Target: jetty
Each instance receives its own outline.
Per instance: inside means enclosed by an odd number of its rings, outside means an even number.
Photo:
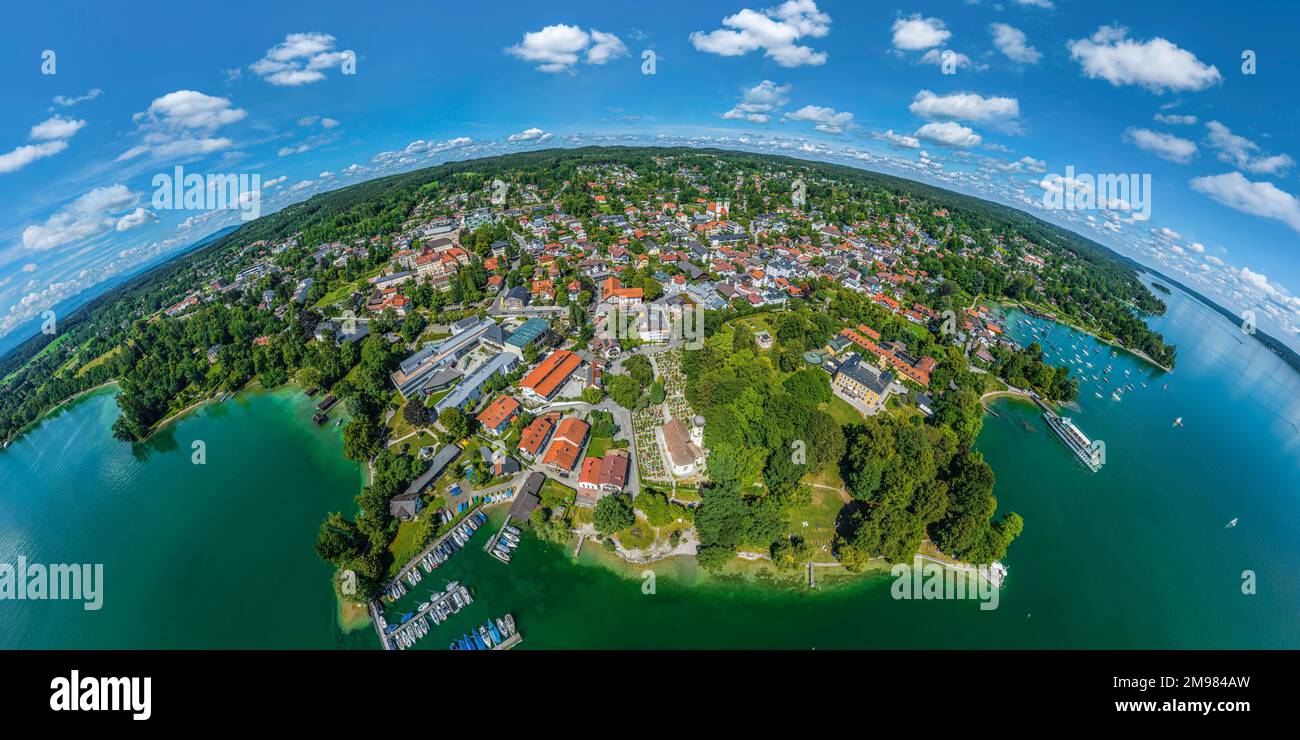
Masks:
[[[512,648],[522,642],[522,634],[516,631],[501,642],[493,646],[491,650],[507,650]]]
[[[392,649],[394,645],[403,648],[411,646],[430,632],[431,627],[440,624],[448,618],[470,604],[473,600],[467,588],[458,582],[452,581],[447,586],[445,590],[435,596],[425,605],[394,628],[381,633],[381,639],[386,649]]]
[[[486,506],[485,502],[477,505],[462,517],[445,533],[436,539],[405,564],[402,568],[390,581],[384,591],[387,592],[392,585],[397,584],[409,573],[416,568],[431,553],[449,539],[465,520],[473,516]]]

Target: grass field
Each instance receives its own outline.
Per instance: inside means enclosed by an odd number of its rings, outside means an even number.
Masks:
[[[830,402],[821,404],[818,407],[830,414],[842,427],[851,424],[857,424],[863,422],[864,416],[856,409],[838,396],[834,396]]]
[[[606,451],[613,446],[614,440],[609,437],[596,437],[591,439],[587,449],[586,455],[593,457],[603,457]]]

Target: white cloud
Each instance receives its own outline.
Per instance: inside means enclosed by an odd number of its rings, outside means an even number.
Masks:
[[[895,48],[902,51],[917,51],[938,46],[951,37],[951,32],[947,30],[945,22],[937,18],[923,18],[919,13],[905,19],[900,17],[894,23],[891,29],[893,33],[892,43]]]
[[[115,226],[115,230],[119,232],[127,231],[153,221],[157,220],[156,215],[142,207],[137,207],[134,211],[126,214],[118,219]]]
[[[1190,180],[1191,188],[1206,195],[1220,203],[1243,213],[1281,221],[1300,233],[1300,200],[1270,183],[1249,181],[1239,171],[1219,175],[1199,177]]]
[[[1195,55],[1160,37],[1144,41],[1138,41],[1126,38],[1127,29],[1114,26],[1102,26],[1089,38],[1070,41],[1067,45],[1073,58],[1080,62],[1083,72],[1090,78],[1102,78],[1116,86],[1128,84],[1139,85],[1157,94],[1167,90],[1201,90],[1221,82],[1223,78],[1216,67],[1200,62]]]
[[[1004,55],[1014,61],[1027,64],[1036,64],[1042,57],[1041,53],[1027,43],[1027,38],[1023,31],[1004,23],[993,23],[990,27],[995,47]]]
[[[829,33],[831,18],[818,9],[814,0],[788,0],[777,7],[759,11],[746,8],[721,20],[724,27],[707,33],[698,31],[689,35],[693,46],[698,50],[723,56],[741,56],[755,50],[763,50],[764,55],[784,67],[825,64],[828,54],[795,42],[803,38],[823,38]]]
[[[909,107],[910,112],[926,120],[968,121],[973,122],[1010,121],[1019,117],[1019,107],[1017,98],[1001,97],[986,97],[973,93],[956,93],[940,96],[928,90],[922,90],[917,93]]]
[[[325,80],[324,70],[339,67],[352,53],[348,51],[335,51],[336,38],[331,35],[319,32],[289,33],[282,42],[270,48],[263,58],[248,66],[252,71],[267,82],[279,86],[297,86]]]
[[[973,64],[972,60],[965,54],[946,49],[942,51],[938,49],[930,49],[921,56],[918,61],[924,64],[942,65],[946,61],[956,68],[971,68]],[[985,67],[982,65],[978,71],[982,71]]]
[[[1156,121],[1168,124],[1177,125],[1192,125],[1197,123],[1198,119],[1196,115],[1183,115],[1158,113],[1153,117]]]
[[[526,32],[521,42],[504,50],[509,54],[526,61],[538,63],[537,71],[556,73],[570,70],[582,59],[581,55],[585,52],[585,64],[603,65],[612,59],[628,55],[626,47],[616,35],[593,30],[589,33],[577,26],[556,24],[545,27],[538,31]]]
[[[586,50],[585,60],[587,64],[602,65],[611,60],[628,55],[628,50],[622,41],[614,34],[601,32],[593,28],[591,32],[592,46]]]
[[[799,110],[785,114],[784,119],[814,123],[817,130],[829,133],[840,133],[847,127],[851,126],[854,117],[853,113],[837,111],[833,108],[811,105],[807,105]]]
[[[69,119],[56,115],[30,128],[29,138],[39,143],[19,146],[7,153],[0,155],[0,174],[16,171],[37,160],[48,157],[63,151],[69,147],[67,141],[85,125],[85,120]]]
[[[26,273],[30,273],[34,272],[38,269],[38,265],[35,263],[25,263],[21,268],[21,272]]]
[[[971,129],[951,121],[928,123],[919,128],[914,135],[920,139],[949,147],[967,148],[979,145],[983,138]]]
[[[1024,6],[1030,6],[1048,9],[1054,8],[1054,3],[1050,0],[1015,0],[1016,4]]]
[[[1197,147],[1194,142],[1170,134],[1133,127],[1129,127],[1124,133],[1123,140],[1133,144],[1143,150],[1148,151],[1163,159],[1181,164],[1187,164],[1197,153]]]
[[[245,110],[232,107],[229,99],[208,95],[192,90],[179,90],[155,99],[146,111],[135,115],[135,120],[171,128],[204,130],[209,131],[243,119],[248,114]]]
[[[136,145],[117,157],[118,161],[128,160],[147,153],[157,157],[179,157],[206,154],[228,148],[234,144],[229,138],[209,136],[216,129],[243,120],[248,111],[233,107],[229,99],[205,94],[191,90],[179,90],[155,99],[146,111],[135,114],[134,118],[144,135],[141,144]]]
[[[78,119],[66,119],[56,115],[34,126],[30,129],[29,138],[40,141],[69,139],[85,125],[86,121]]]
[[[1279,174],[1294,164],[1292,158],[1285,154],[1266,156],[1256,156],[1259,151],[1259,145],[1245,138],[1234,134],[1229,129],[1218,121],[1209,121],[1206,125],[1209,130],[1209,145],[1219,151],[1218,159],[1255,174]]]
[[[51,156],[65,150],[68,146],[65,140],[56,140],[33,145],[22,145],[7,153],[0,155],[0,173],[6,173],[18,170],[36,160]]]
[[[742,101],[721,116],[726,119],[743,120],[755,123],[765,123],[769,121],[772,114],[789,102],[785,95],[791,89],[789,85],[779,85],[769,80],[765,80],[743,92]]]
[[[385,151],[374,156],[371,161],[376,163],[383,164],[410,162],[415,161],[420,155],[430,155],[445,151],[470,145],[473,140],[469,137],[458,137],[440,142],[436,141],[416,140],[410,143],[403,149],[395,151]],[[297,189],[301,183],[291,187]]]
[[[103,93],[99,88],[95,88],[82,95],[69,97],[60,95],[53,98],[53,104],[66,107],[75,105],[79,103],[95,99]]]
[[[551,138],[551,134],[539,128],[533,127],[507,137],[507,141],[514,142],[537,141],[544,141]]]
[[[139,198],[121,183],[97,188],[83,195],[62,209],[51,215],[43,224],[28,225],[21,234],[24,248],[35,251],[45,251],[67,243],[96,236],[116,227],[118,220],[109,214],[122,211],[134,205]]]
[[[920,149],[920,141],[916,137],[898,134],[891,129],[877,135],[878,138],[896,147],[903,148]]]

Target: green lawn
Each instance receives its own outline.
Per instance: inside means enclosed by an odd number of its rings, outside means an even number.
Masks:
[[[541,503],[548,508],[553,508],[556,503],[564,503],[571,507],[576,495],[575,489],[566,486],[548,477],[541,488],[540,495]]]
[[[612,447],[614,443],[613,439],[609,437],[596,437],[591,439],[586,452],[587,456],[598,457],[603,457],[606,451]]]
[[[819,560],[830,561],[831,555],[829,547],[834,537],[836,519],[844,503],[838,492],[822,488],[812,488],[812,500],[809,504],[793,507],[788,516],[789,534],[799,536],[815,549]],[[805,521],[809,526],[804,526]]]
[[[864,416],[855,408],[838,396],[834,396],[830,402],[818,405],[824,411],[828,413],[842,426],[860,423],[864,421]]]

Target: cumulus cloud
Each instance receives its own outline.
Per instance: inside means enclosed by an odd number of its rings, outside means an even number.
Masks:
[[[917,93],[909,107],[910,112],[925,120],[984,122],[1009,122],[1019,117],[1019,105],[1017,98],[1001,97],[984,97],[978,94],[961,92],[940,96],[926,89]]]
[[[1123,140],[1134,145],[1143,150],[1150,152],[1163,159],[1181,164],[1187,164],[1198,152],[1195,142],[1169,134],[1130,126],[1124,133]]]
[[[351,51],[335,51],[336,38],[331,35],[319,32],[289,33],[283,41],[268,49],[263,58],[248,66],[252,71],[265,81],[278,86],[298,86],[325,80],[324,70],[340,67],[352,54]]]
[[[135,210],[120,217],[117,221],[114,229],[119,232],[127,231],[157,220],[156,215],[142,207],[137,207]]]
[[[57,115],[33,126],[29,132],[29,139],[39,142],[34,144],[21,145],[9,152],[0,155],[0,173],[6,173],[18,170],[35,161],[58,153],[68,148],[67,141],[85,125],[85,120],[64,118]]]
[[[788,103],[786,95],[792,87],[788,85],[779,85],[769,80],[764,80],[758,84],[744,91],[740,102],[721,116],[726,119],[743,120],[755,123],[765,123],[769,121],[772,114]]]
[[[951,121],[926,123],[913,134],[919,139],[950,147],[961,148],[967,148],[979,145],[983,138],[969,128]]]
[[[896,134],[891,128],[882,133],[876,134],[876,138],[884,141],[895,147],[901,148],[920,149],[920,141],[916,137],[900,134]]]
[[[851,126],[854,117],[853,113],[837,111],[833,108],[811,105],[807,105],[798,110],[787,114],[783,118],[790,120],[814,123],[817,130],[829,133],[840,133],[847,127]]]
[[[1036,64],[1042,57],[1041,53],[1033,47],[1028,45],[1027,38],[1023,31],[1004,23],[993,23],[990,28],[995,47],[1005,56],[1014,61],[1026,64]]]
[[[1270,183],[1249,181],[1239,171],[1219,175],[1198,177],[1189,181],[1192,189],[1204,194],[1224,205],[1244,213],[1280,221],[1300,233],[1300,200]]]
[[[210,136],[216,129],[240,121],[246,117],[247,111],[232,106],[229,99],[190,90],[179,90],[155,99],[145,111],[138,113],[133,117],[143,135],[143,141],[117,157],[119,161],[133,158],[147,153],[157,157],[176,157],[210,153],[231,147],[232,143],[228,138]]]
[[[539,128],[533,127],[507,137],[508,142],[544,141],[551,138],[551,134]]]
[[[83,195],[62,209],[49,216],[43,224],[33,224],[26,227],[22,233],[22,243],[25,248],[35,251],[44,251],[72,242],[96,236],[116,227],[119,220],[111,215],[135,205],[139,197],[121,183],[97,188]]]
[[[30,131],[29,138],[40,141],[59,140],[70,138],[85,125],[85,121],[78,119],[67,119],[57,115],[33,126]]]
[[[1090,38],[1068,41],[1071,57],[1079,62],[1085,75],[1091,78],[1102,78],[1114,85],[1138,85],[1158,94],[1167,91],[1198,91],[1219,83],[1224,79],[1216,67],[1200,62],[1195,55],[1160,37],[1141,42],[1127,38],[1127,29],[1115,26],[1101,26]]]
[[[938,46],[951,37],[951,32],[947,30],[946,25],[940,18],[924,18],[919,13],[906,18],[897,18],[892,27],[892,43],[895,49],[902,51],[918,51]]]
[[[1259,154],[1260,149],[1257,144],[1243,137],[1234,134],[1228,128],[1218,121],[1209,121],[1206,125],[1209,132],[1209,145],[1218,151],[1218,159],[1255,174],[1279,174],[1295,164],[1292,158],[1284,154],[1267,156]]]
[[[965,54],[946,49],[942,51],[938,49],[930,49],[921,56],[918,61],[924,64],[942,65],[946,61],[956,68],[971,68],[973,64],[972,60]],[[983,66],[980,69],[982,72]]]
[[[504,50],[509,54],[525,61],[538,63],[536,69],[543,72],[554,73],[569,71],[581,61],[594,65],[602,65],[613,59],[627,55],[627,48],[616,35],[592,29],[589,33],[576,25],[556,24],[545,27],[538,31],[526,32],[521,42]]]
[[[374,156],[371,161],[380,164],[387,164],[412,162],[421,156],[425,156],[467,146],[472,143],[472,139],[468,137],[458,137],[442,141],[415,140],[400,150],[382,152]],[[303,183],[299,183],[291,187],[296,189]]]
[[[781,66],[821,65],[827,61],[827,54],[796,42],[805,38],[823,38],[829,33],[832,18],[819,10],[814,0],[788,0],[777,7],[759,11],[746,8],[735,14],[722,19],[723,28],[707,32],[696,31],[689,36],[693,46],[698,50],[723,56],[740,56],[758,50]]]

